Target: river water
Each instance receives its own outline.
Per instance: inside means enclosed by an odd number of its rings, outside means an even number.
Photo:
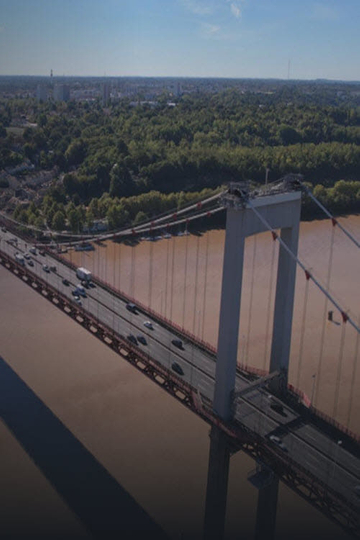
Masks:
[[[173,538],[200,538],[203,521],[209,444],[208,426],[48,302],[4,269],[0,267],[0,318],[1,340],[0,354],[16,373],[106,469]],[[216,346],[224,236],[224,230],[215,230],[201,235],[182,236],[156,242],[142,241],[135,247],[110,242],[92,252],[71,252],[67,255],[72,261],[91,269],[112,284]],[[330,415],[335,411],[337,419],[359,433],[359,421],[355,414],[359,407],[359,369],[354,368],[356,348],[355,332],[340,325],[340,316],[334,312],[334,322],[324,322],[324,312],[329,308],[311,284],[306,294],[306,280],[300,271],[297,281],[290,380],[315,400],[317,406]],[[0,427],[1,462],[0,467],[2,482],[0,513],[3,534],[55,537],[88,537],[86,529],[64,497],[60,496],[38,463],[34,463],[4,422]],[[239,362],[265,369],[268,363],[273,293],[269,294],[269,283],[275,283],[277,247],[265,233],[247,242],[244,274],[239,347]],[[359,256],[355,247],[326,221],[301,224],[299,255],[324,282],[328,282],[336,297],[357,320],[359,313]],[[226,538],[251,538],[254,528],[257,492],[247,481],[247,473],[255,467],[253,461],[239,452],[231,458]],[[277,538],[347,538],[342,532],[288,489],[281,484],[277,523]],[[359,239],[360,221],[359,216],[351,216],[342,221]],[[333,265],[330,278],[328,274],[329,251],[331,244]]]

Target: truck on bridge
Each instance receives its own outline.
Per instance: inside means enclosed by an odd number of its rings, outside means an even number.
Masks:
[[[82,281],[84,281],[88,283],[92,280],[91,279],[92,276],[90,271],[82,267],[78,267],[76,271],[76,276]]]

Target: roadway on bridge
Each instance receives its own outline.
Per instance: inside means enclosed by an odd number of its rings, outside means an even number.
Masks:
[[[355,491],[356,486],[360,486],[360,459],[346,450],[341,442],[333,440],[284,404],[281,414],[272,408],[272,401],[265,389],[255,388],[240,399],[236,404],[234,418],[249,429],[266,438],[272,435],[278,435],[285,446],[282,448],[269,440],[269,444],[280,456],[285,454],[331,488],[342,495],[360,509],[360,498]],[[105,288],[98,286],[87,291],[87,297],[82,299],[82,307],[98,320],[126,339],[129,334],[142,335],[147,339],[147,345],[137,344],[141,349],[174,373],[173,366],[175,361],[180,366],[185,374],[181,377],[208,399],[213,400],[215,380],[215,356],[208,353],[194,344],[183,339],[184,347],[180,349],[173,345],[172,340],[180,338],[173,332],[139,310],[137,315],[126,310],[126,303]],[[31,257],[35,265],[29,269],[74,302],[71,292],[79,281],[74,272],[67,265],[60,263],[49,255],[42,256],[38,254]],[[1,232],[0,249],[14,258],[17,251],[23,253],[32,246],[19,239],[17,246],[10,244],[6,241],[15,236],[13,234]],[[245,388],[250,382],[238,373],[236,380],[236,391]],[[43,264],[56,267],[56,272],[44,272]],[[153,323],[154,329],[149,331],[143,324],[146,319]],[[64,277],[70,282],[70,286],[66,286],[61,282]]]

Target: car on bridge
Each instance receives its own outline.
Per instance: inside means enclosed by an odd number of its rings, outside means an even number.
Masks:
[[[33,254],[33,255],[37,255],[37,251],[35,247],[31,247],[29,250],[29,252]]]
[[[270,404],[270,408],[282,416],[286,417],[287,415],[282,404],[276,400],[275,400],[273,396],[269,394],[268,399],[269,397]]]
[[[75,291],[77,291],[77,294],[84,297],[85,298],[87,297],[85,289],[81,286],[83,285],[77,284],[77,287],[76,285]]]
[[[145,337],[141,335],[139,335],[138,334],[137,339],[141,344],[146,345],[147,345],[147,341]]]
[[[39,250],[39,255],[44,256],[45,256],[45,251],[43,250]]]
[[[132,303],[127,303],[126,305],[126,309],[134,314],[137,314],[138,313],[136,305]]]
[[[43,270],[47,273],[51,272],[50,271],[50,269],[48,265],[46,264],[45,263],[42,267]]]
[[[80,307],[82,304],[81,300],[79,296],[74,296],[74,300]]]
[[[63,279],[62,280],[62,284],[66,286],[69,286],[70,284],[70,282],[65,278]]]
[[[288,450],[286,446],[280,438],[281,437],[279,437],[275,435],[269,435],[268,439],[272,442],[282,450],[285,452],[288,452]]]
[[[173,362],[171,368],[172,366],[172,370],[176,372],[178,374],[182,376],[184,375],[184,372],[181,366],[177,362]]]
[[[135,345],[139,345],[138,344],[137,338],[132,334],[129,334],[127,337],[128,340]]]
[[[24,256],[25,259],[29,260],[31,257],[29,253],[25,253]]]
[[[143,324],[145,327],[151,330],[154,330],[153,324],[149,321],[145,321]]]
[[[181,340],[177,339],[173,339],[172,342],[173,345],[180,349],[183,349],[183,344]]]
[[[27,261],[29,266],[32,267],[34,266],[34,263],[32,259],[31,258]]]

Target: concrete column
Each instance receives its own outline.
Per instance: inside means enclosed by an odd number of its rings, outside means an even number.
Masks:
[[[212,426],[210,434],[210,445],[207,486],[204,529],[204,540],[221,540],[224,534],[226,511],[228,480],[230,453],[226,436],[217,426]]]
[[[217,357],[214,402],[214,411],[225,420],[230,419],[231,409],[231,394],[235,386],[238,340],[241,297],[245,235],[243,227],[245,216],[243,211],[229,208],[227,212],[227,219],[222,282],[222,289],[219,324],[218,351]]]
[[[255,540],[273,540],[275,537],[276,519],[278,492],[278,488],[279,482],[278,478],[274,478],[272,482],[267,486],[259,490],[258,497],[258,501],[256,519]]]
[[[288,372],[293,312],[295,289],[296,267],[296,262],[288,253],[280,244],[278,267],[276,291],[271,354],[270,365],[270,373],[283,368]],[[297,206],[298,215],[294,215],[293,226],[281,229],[281,238],[294,255],[297,255],[300,217],[300,200]]]

